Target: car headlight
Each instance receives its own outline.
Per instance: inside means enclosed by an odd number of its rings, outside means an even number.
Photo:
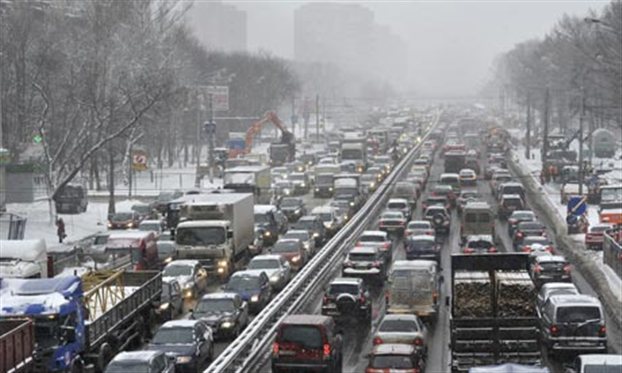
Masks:
[[[290,190],[284,190],[284,192],[287,196],[288,195],[290,194]]]
[[[178,364],[182,364],[189,363],[192,359],[192,357],[190,356],[177,356],[176,359],[176,363]]]
[[[371,184],[370,182],[370,187],[373,187],[371,188],[375,187],[375,183],[373,181]]]
[[[313,235],[314,238],[316,238],[320,236],[320,234],[318,232],[314,232]]]
[[[170,304],[170,303],[166,302],[168,303],[162,303],[159,307],[159,309],[163,311],[169,308]]]
[[[315,191],[318,192],[321,190],[319,188],[315,188]]]
[[[353,201],[349,203],[352,208],[355,204]]]
[[[279,281],[281,276],[279,274],[275,274],[271,276],[269,280],[270,280],[271,283],[275,283]]]
[[[252,297],[251,295],[250,302],[258,302],[259,300],[259,296],[257,295],[253,295]]]
[[[163,261],[166,265],[167,264],[171,262],[172,262],[173,258],[172,257],[168,257]]]
[[[332,192],[333,191],[333,187],[329,187],[328,190]]]
[[[298,255],[292,258],[293,263],[294,262],[299,262],[301,258],[300,255]]]
[[[182,286],[183,289],[189,289],[193,287],[193,283],[191,282],[186,282],[188,283],[184,283]]]
[[[128,228],[132,228],[134,224],[131,222],[129,223],[127,223],[126,226]]]
[[[306,184],[305,183],[301,183],[300,186],[304,188],[305,186],[306,188]]]
[[[112,223],[108,223],[107,225],[109,229],[110,228],[113,226]]]
[[[309,242],[305,242],[303,245],[306,250],[310,250],[310,244]]]
[[[228,265],[228,261],[225,259],[221,260],[220,259],[217,263],[217,266],[220,267],[226,268]]]
[[[264,235],[265,237],[269,237],[271,236],[271,232],[270,231],[266,231],[265,233],[264,231]]]
[[[228,320],[223,322],[222,321],[221,327],[225,329],[231,328],[233,326],[233,322],[232,322]]]

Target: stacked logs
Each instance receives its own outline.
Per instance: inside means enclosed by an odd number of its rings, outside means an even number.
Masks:
[[[457,272],[454,278],[453,311],[456,318],[474,318],[493,317],[492,296],[492,285],[489,276],[487,272]]]

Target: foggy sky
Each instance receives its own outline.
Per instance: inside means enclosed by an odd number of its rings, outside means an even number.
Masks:
[[[517,43],[531,38],[544,36],[565,13],[583,17],[590,9],[600,10],[608,1],[539,1],[535,0],[511,1],[507,0],[487,1],[395,1],[357,2],[374,11],[376,23],[387,25],[407,42],[409,47],[409,63],[408,90],[419,95],[439,97],[476,94],[485,82],[495,56],[510,49]],[[247,12],[248,46],[250,51],[265,50],[286,58],[293,58],[293,11],[307,1],[282,1],[276,0],[234,1],[224,0]]]

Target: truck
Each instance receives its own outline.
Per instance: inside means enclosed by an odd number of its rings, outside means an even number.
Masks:
[[[0,240],[0,278],[43,278],[48,277],[48,268],[47,249],[44,239],[33,239],[31,240]]]
[[[247,256],[249,247],[254,241],[254,210],[253,195],[246,193],[225,193],[223,194],[208,194],[193,202],[187,202],[180,207],[180,217],[181,221],[176,228],[175,237],[178,259],[194,259],[199,261],[209,274],[224,280],[239,267]]]
[[[0,371],[9,373],[16,372],[28,372],[32,370],[32,366],[34,361],[33,357],[35,348],[35,343],[33,323],[28,319],[2,319],[0,322]]]
[[[271,197],[271,174],[270,167],[266,166],[240,166],[224,170],[223,188],[235,191],[237,193],[251,193],[254,197],[255,204],[266,204],[270,203]]]
[[[528,253],[496,253],[494,254],[453,254],[451,258],[451,286],[450,319],[450,340],[452,372],[467,372],[471,367],[498,364],[507,362],[530,365],[540,365],[541,359],[539,333],[539,321],[537,316],[535,300],[535,288],[528,273]]]
[[[245,141],[246,137],[246,132],[230,132],[228,138],[227,142],[228,154],[228,158],[233,159],[239,156],[244,154],[245,147],[246,145]]]
[[[362,187],[360,174],[337,174],[334,178],[334,199],[344,199],[349,201],[351,206],[354,210],[358,210],[364,204],[364,197],[362,191]]]
[[[269,147],[270,165],[274,167],[282,166],[286,163],[292,161],[291,153],[290,150],[291,148],[289,144],[275,143],[271,143]]]
[[[341,171],[339,165],[333,164],[317,164],[314,169],[314,198],[322,197],[325,198],[329,198],[333,196],[334,188],[334,176],[338,174]]]
[[[80,277],[68,276],[43,279],[3,279],[0,285],[0,294],[2,301],[0,312],[0,319],[28,318],[34,323],[34,335],[37,345],[34,355],[33,370],[39,372],[69,371],[74,372],[90,369],[101,372],[117,352],[140,346],[150,334],[151,316],[159,305],[162,286],[161,272],[155,271],[131,271],[120,270],[87,272]]]
[[[375,144],[377,144],[376,155],[386,154],[390,144],[389,139],[388,129],[377,128],[375,129],[370,129],[367,133],[369,138],[374,140]]]
[[[367,155],[367,137],[356,133],[351,134],[345,133],[346,137],[341,141],[340,152],[342,162],[349,161],[355,162],[355,171],[358,173],[362,173],[366,170],[368,162]]]

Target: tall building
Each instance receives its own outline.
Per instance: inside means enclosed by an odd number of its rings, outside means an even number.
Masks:
[[[245,11],[241,10],[230,4],[225,4],[219,1],[211,1],[207,2],[195,2],[192,7],[189,13],[189,18],[190,24],[195,34],[201,42],[204,45],[210,50],[216,50],[228,52],[241,51],[247,51],[247,16]]]
[[[407,53],[405,43],[387,27],[378,25],[374,19],[374,13],[366,7],[357,4],[341,3],[308,3],[295,10],[294,17],[294,59],[301,62],[318,62],[331,63],[346,71],[375,77],[394,83],[402,81],[407,70]]]

